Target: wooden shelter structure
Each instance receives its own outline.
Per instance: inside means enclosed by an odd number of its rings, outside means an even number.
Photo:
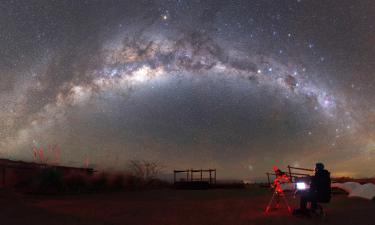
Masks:
[[[31,162],[17,161],[6,159],[0,159],[0,188],[17,186],[19,184],[28,180],[35,178],[40,175],[40,173],[42,170],[47,168],[55,170],[59,172],[64,176],[71,175],[76,175],[78,174],[91,176],[95,171],[91,168],[84,168],[74,167],[55,165],[44,164]]]
[[[216,169],[189,169],[185,170],[175,170],[173,171],[174,175],[174,185],[179,187],[196,188],[205,188],[210,186],[214,184],[216,184]]]

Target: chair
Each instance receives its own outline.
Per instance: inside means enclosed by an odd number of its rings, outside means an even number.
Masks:
[[[319,217],[323,219],[325,219],[327,215],[327,213],[325,212],[323,207],[322,204],[326,204],[330,202],[330,198],[328,199],[321,200],[317,202],[317,209],[312,213]]]

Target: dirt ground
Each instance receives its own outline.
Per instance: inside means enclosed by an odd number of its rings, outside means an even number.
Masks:
[[[90,224],[97,225],[111,225],[115,224],[128,225],[216,225],[269,224],[273,225],[290,224],[335,224],[339,225],[352,224],[371,225],[375,224],[375,202],[356,198],[349,198],[345,195],[334,195],[332,201],[324,207],[328,215],[324,220],[316,217],[310,218],[297,218],[290,215],[285,208],[271,211],[268,215],[264,215],[264,209],[271,196],[270,192],[263,188],[252,187],[247,189],[215,190],[174,190],[168,189],[162,190],[132,191],[113,193],[90,194],[58,196],[41,196],[16,194],[8,191],[0,190],[0,225],[38,224],[59,225],[63,224],[82,225]],[[290,204],[295,207],[298,199],[289,198]]]

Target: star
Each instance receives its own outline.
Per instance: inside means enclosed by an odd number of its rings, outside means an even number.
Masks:
[[[164,14],[160,17],[164,20],[168,20],[168,15]]]

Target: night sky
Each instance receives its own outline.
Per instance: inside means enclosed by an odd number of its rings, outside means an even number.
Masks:
[[[217,168],[219,178],[235,178],[251,180],[261,177],[275,165],[284,168],[288,165],[311,167],[319,160],[336,176],[375,177],[375,40],[375,0],[293,0],[277,1],[265,0],[221,1],[213,0],[125,1],[33,0],[15,1],[1,0],[0,5],[0,157],[34,162],[33,148],[45,148],[45,161],[53,162],[53,153],[48,153],[49,146],[58,146],[60,155],[55,163],[73,166],[89,165],[99,169],[123,170],[130,159],[141,159],[157,161],[164,165],[166,174],[173,169],[199,168]]]

